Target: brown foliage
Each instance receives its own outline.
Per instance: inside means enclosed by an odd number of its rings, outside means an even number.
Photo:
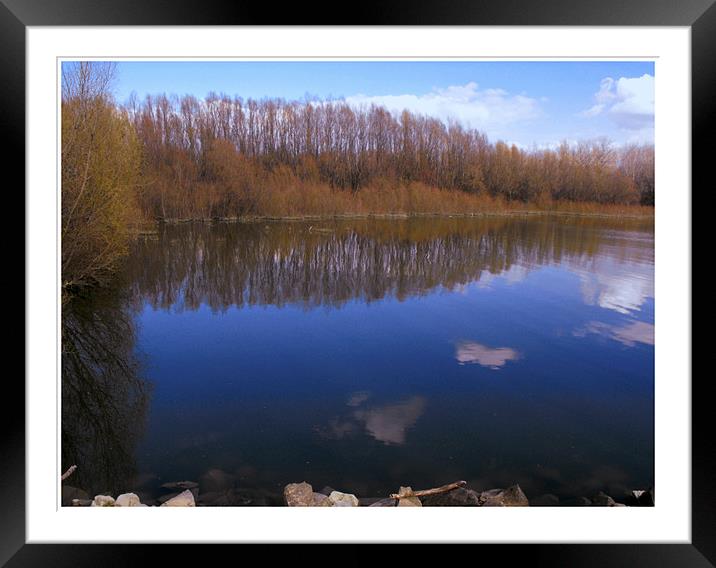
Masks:
[[[62,128],[62,177],[61,196],[62,218],[62,276],[64,289],[105,282],[109,277],[118,259],[126,252],[128,224],[136,214],[133,206],[139,171],[140,149],[135,132],[124,110],[117,109],[106,92],[112,68],[102,64],[78,63],[63,68]]]
[[[140,202],[146,216],[168,218],[227,217],[256,214],[278,215],[398,212],[454,212],[479,210],[496,199],[502,203],[538,203],[542,206],[563,201],[630,204],[650,203],[649,195],[653,196],[653,147],[635,146],[619,152],[605,139],[583,142],[573,147],[563,144],[559,149],[528,152],[501,142],[491,145],[483,133],[405,111],[396,117],[381,106],[358,110],[342,102],[288,102],[278,99],[244,100],[211,93],[203,102],[192,98],[148,97],[141,105],[133,100],[128,109],[145,151],[144,178],[150,180]],[[465,200],[455,191],[479,197]]]

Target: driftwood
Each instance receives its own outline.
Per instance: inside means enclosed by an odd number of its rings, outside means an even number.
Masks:
[[[65,480],[77,469],[77,465],[71,465],[65,473],[61,475],[61,481]]]
[[[466,485],[467,481],[457,481],[437,488],[415,491],[404,493],[391,494],[389,498],[398,499],[409,497],[420,497],[438,494],[447,492],[457,488],[463,487]]]

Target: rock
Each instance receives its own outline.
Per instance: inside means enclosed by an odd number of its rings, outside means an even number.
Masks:
[[[529,501],[519,485],[517,484],[512,486],[505,490],[502,498],[506,506],[529,506]]]
[[[162,504],[171,499],[172,499],[180,494],[179,492],[173,492],[175,493],[170,493],[163,495],[159,496],[156,500],[158,503]]]
[[[484,492],[480,495],[480,499],[483,503],[482,506],[495,506],[504,507],[529,506],[529,502],[519,485],[515,485],[503,490],[492,490]]]
[[[126,493],[118,496],[115,502],[115,506],[120,507],[136,507],[141,505],[140,499],[136,494],[132,493]]]
[[[185,490],[185,491],[174,497],[170,499],[161,505],[163,507],[195,507],[195,501],[193,493],[189,490]]]
[[[485,491],[481,492],[478,496],[481,505],[486,501],[490,499],[498,497],[502,493],[503,489],[492,489]]]
[[[176,497],[183,492],[171,492],[173,493],[168,493],[164,495],[159,496],[156,500],[157,502],[162,504]],[[198,498],[199,492],[198,488],[193,488],[185,490],[191,492],[196,502]]]
[[[460,487],[444,493],[427,496],[422,499],[422,504],[427,507],[442,506],[451,506],[455,507],[462,506],[480,506],[481,504],[478,493],[475,491]]]
[[[199,493],[206,493],[215,491],[220,492],[226,491],[234,486],[235,477],[220,469],[214,468],[203,474],[199,479]]]
[[[398,500],[398,507],[422,507],[422,503],[418,497],[405,497]]]
[[[85,491],[75,487],[67,485],[63,485],[62,488],[62,498],[61,496],[63,506],[68,506],[72,504],[73,500],[90,500],[89,495]]]
[[[418,496],[410,496],[408,497],[402,497],[398,500],[397,507],[422,507],[422,504]],[[409,495],[413,492],[411,487],[405,487],[401,486],[399,490],[398,495],[404,496],[405,495]]]
[[[96,495],[90,506],[97,507],[109,507],[114,506],[115,502],[114,498],[110,496],[100,495]]]
[[[329,496],[335,489],[329,486],[325,486],[324,488],[318,492],[326,496]]]
[[[198,488],[199,484],[195,482],[189,481],[180,481],[178,482],[172,482],[166,483],[161,485],[162,488],[173,490],[182,490]]]
[[[385,499],[380,499],[367,506],[371,507],[397,507],[396,500],[391,498],[383,498]]]
[[[333,491],[327,498],[332,502],[333,506],[342,506],[359,507],[359,501],[356,496],[352,494],[348,494],[337,491]]]
[[[592,497],[591,501],[593,506],[606,506],[611,507],[615,506],[615,501],[608,495],[600,491],[596,496]]]
[[[555,495],[551,494],[544,494],[542,495],[530,500],[529,501],[530,506],[541,507],[559,506],[560,502],[559,498]]]
[[[284,499],[287,506],[292,507],[305,507],[312,506],[313,500],[313,491],[312,486],[304,481],[300,483],[287,484],[284,489]]]
[[[91,505],[93,501],[88,499],[73,499],[71,503],[72,506],[91,506]]]
[[[333,506],[333,502],[325,494],[314,492],[312,498],[312,506]]]

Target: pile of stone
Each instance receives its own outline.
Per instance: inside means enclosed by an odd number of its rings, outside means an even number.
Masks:
[[[161,481],[151,475],[153,490],[139,482],[134,489],[137,493],[125,493],[115,497],[101,493],[92,498],[83,490],[63,484],[62,491],[62,505],[102,507],[141,507],[152,506],[175,507],[216,506],[278,506],[301,507],[456,507],[591,506],[621,507],[628,506],[654,506],[654,489],[633,491],[616,499],[602,491],[590,498],[580,497],[560,500],[556,495],[546,494],[529,499],[518,484],[505,488],[485,490],[481,491],[468,488],[466,482],[459,481],[434,489],[415,491],[410,487],[400,487],[398,493],[385,497],[361,497],[329,487],[316,491],[306,481],[286,485],[282,493],[244,487],[239,473],[235,475],[218,469],[211,469],[200,476],[198,481],[179,481],[155,485]]]
[[[288,484],[284,489],[284,505],[291,507],[360,506],[379,507],[513,507],[540,506],[603,506],[607,507],[654,506],[654,490],[633,490],[618,501],[602,491],[590,498],[582,497],[561,502],[557,496],[548,494],[529,500],[518,484],[505,488],[479,491],[467,488],[465,482],[457,482],[436,489],[423,491],[413,491],[411,487],[401,487],[398,493],[386,498],[360,498],[353,494],[340,492],[328,486],[316,492],[309,483],[305,482]]]
[[[287,506],[294,507],[355,507],[359,506],[359,499],[354,495],[333,490],[320,492],[314,492],[312,486],[305,482],[288,484],[284,489],[284,498]]]
[[[73,498],[71,501],[72,506],[111,507],[148,507],[149,505],[140,502],[140,498],[134,493],[126,493],[118,496],[116,499],[108,495],[96,495],[93,500],[78,498]],[[195,507],[195,501],[194,496],[190,490],[186,490],[166,500],[158,506],[167,507]]]
[[[352,494],[340,492],[327,487],[316,493],[310,484],[305,482],[288,484],[284,490],[284,500],[286,505],[290,507],[358,506],[381,507],[413,507],[436,506],[493,506],[502,507],[529,506],[529,501],[518,484],[505,489],[495,489],[488,491],[479,492],[463,487],[456,487],[443,492],[425,495],[428,491],[414,492],[411,487],[401,487],[399,492],[393,496],[386,498],[359,498]]]
[[[192,481],[179,481],[163,483],[155,475],[147,475],[136,479],[133,489],[136,493],[128,493],[124,495],[133,495],[129,505],[124,504],[128,498],[116,499],[104,491],[93,499],[86,491],[66,484],[62,486],[62,506],[138,506],[137,501],[143,506],[283,506],[282,495],[278,492],[239,486],[240,482],[239,476],[216,468],[207,471],[198,478],[198,482]]]

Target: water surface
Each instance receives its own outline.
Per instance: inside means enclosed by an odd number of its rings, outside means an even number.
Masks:
[[[81,482],[95,490],[148,491],[166,481],[195,480],[214,467],[235,476],[238,486],[279,494],[284,484],[306,480],[317,489],[327,485],[363,496],[387,495],[403,485],[426,488],[462,479],[480,490],[519,483],[530,499],[549,492],[563,500],[604,490],[616,494],[653,485],[654,419],[654,238],[652,222],[560,217],[491,217],[394,220],[229,223],[167,225],[136,243],[117,291],[65,313],[63,335],[73,339],[75,357],[63,357],[63,463],[87,462]]]

